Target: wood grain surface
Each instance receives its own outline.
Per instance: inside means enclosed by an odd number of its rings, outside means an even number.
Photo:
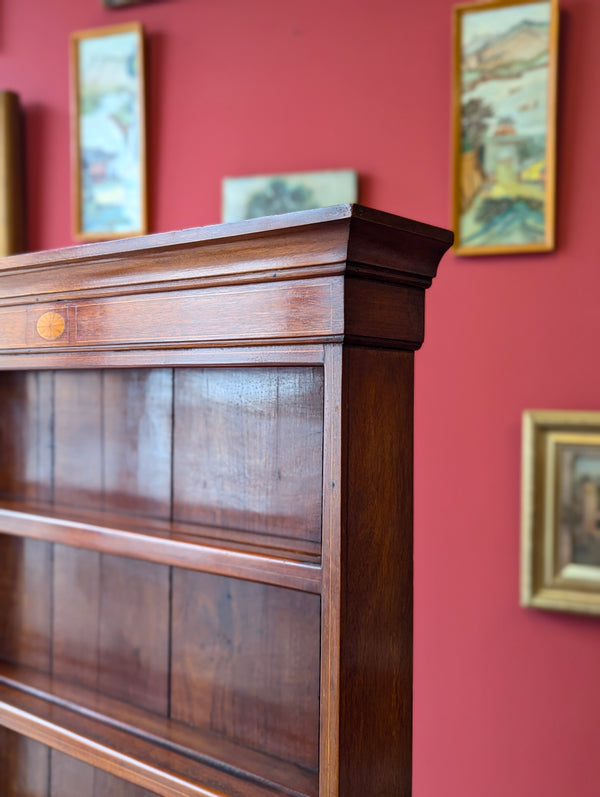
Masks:
[[[34,797],[151,797],[409,797],[411,784],[412,682],[412,451],[413,353],[424,340],[424,295],[453,236],[445,230],[358,206],[340,207],[7,258],[0,262],[0,794]]]

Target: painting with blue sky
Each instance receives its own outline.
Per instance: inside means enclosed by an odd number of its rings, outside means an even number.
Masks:
[[[551,249],[554,241],[554,126],[557,11],[554,0],[515,0],[509,3],[456,7],[456,40],[454,221],[458,253],[471,254]]]
[[[101,237],[129,235],[145,231],[143,96],[141,33],[137,25],[107,31],[98,35],[82,34],[77,42],[77,112],[79,218],[80,232],[83,237]]]

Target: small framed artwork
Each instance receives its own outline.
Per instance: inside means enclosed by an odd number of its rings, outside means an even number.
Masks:
[[[148,0],[103,0],[104,6],[108,8],[118,8],[127,6],[136,5],[140,4],[144,2],[148,2]]]
[[[21,121],[21,108],[18,95],[11,91],[0,91],[0,257],[23,252],[26,247],[25,200],[25,177],[23,143],[23,133]]]
[[[600,614],[600,412],[554,411],[525,411],[523,419],[522,494],[521,604],[537,608],[594,614]]]
[[[253,218],[347,203],[354,203],[358,201],[358,177],[354,170],[332,170],[224,178],[222,186],[222,221],[230,222]]]
[[[558,0],[498,0],[488,4],[459,5],[454,10],[453,135],[453,224],[456,254],[479,255],[549,251],[555,247],[555,226],[556,93],[557,89]]]
[[[144,55],[142,27],[135,23],[71,34],[72,148],[74,236],[81,240],[95,240],[136,235],[147,232]]]

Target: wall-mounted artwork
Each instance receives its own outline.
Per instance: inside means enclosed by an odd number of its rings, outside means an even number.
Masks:
[[[25,202],[25,181],[23,149],[23,132],[21,122],[21,109],[19,99],[16,93],[9,91],[0,91],[0,257],[18,253],[25,251],[26,245]]]
[[[523,605],[545,609],[600,614],[600,412],[554,411],[526,411],[523,421],[521,601]]]
[[[74,33],[71,38],[72,68],[72,139],[74,234],[77,239],[89,240],[122,237],[145,233],[147,228],[144,71],[143,35],[138,23]]]
[[[257,176],[224,178],[222,188],[222,221],[227,222],[346,203],[354,203],[358,201],[358,182],[357,173],[352,170],[326,170],[320,171]]]
[[[453,222],[456,254],[469,255],[546,251],[554,249],[555,227],[555,132],[558,14],[557,0],[499,0],[491,4],[464,5],[454,8],[454,56],[453,119],[454,131]]]
[[[142,2],[147,2],[150,0],[103,0],[104,6],[110,8],[115,8],[141,4]]]

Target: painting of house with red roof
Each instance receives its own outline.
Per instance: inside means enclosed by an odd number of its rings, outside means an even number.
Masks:
[[[554,247],[554,166],[555,156],[554,123],[556,84],[557,0],[501,0],[491,5],[471,5],[456,7],[455,76],[454,225],[457,254],[488,254],[548,250]]]

